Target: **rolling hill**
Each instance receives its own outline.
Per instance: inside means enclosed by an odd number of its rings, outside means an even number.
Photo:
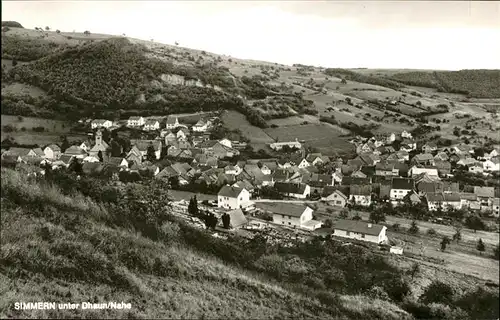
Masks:
[[[439,134],[442,138],[455,139],[452,128],[470,126],[469,119],[458,118],[457,114],[470,114],[487,123],[477,131],[477,135],[467,137],[471,142],[485,143],[484,137],[496,139],[497,122],[488,120],[497,114],[500,101],[499,84],[500,70],[466,70],[454,72],[439,71],[347,69],[314,67],[298,64],[287,66],[276,63],[240,59],[203,51],[123,37],[99,34],[33,30],[17,28],[10,22],[11,27],[2,35],[2,114],[30,116],[74,121],[83,117],[123,119],[133,115],[159,115],[218,110],[231,110],[243,114],[254,132],[260,130],[256,141],[247,136],[256,145],[269,138],[263,129],[273,126],[287,127],[292,133],[301,125],[325,126],[318,120],[323,119],[340,133],[347,129],[354,133],[376,134],[415,129],[424,124],[446,121],[447,125],[441,125]],[[310,142],[310,146],[327,151],[321,143]],[[437,135],[430,130],[419,130],[427,133],[426,140]],[[324,132],[315,129],[310,132]]]

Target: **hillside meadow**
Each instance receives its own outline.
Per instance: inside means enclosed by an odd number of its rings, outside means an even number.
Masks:
[[[498,317],[498,293],[482,287],[454,287],[451,301],[428,297],[428,289],[422,288],[425,297],[415,297],[408,273],[382,255],[373,252],[370,246],[357,245],[345,246],[340,242],[320,238],[288,248],[267,244],[265,238],[257,237],[249,241],[233,236],[226,240],[211,237],[210,232],[189,226],[169,214],[169,196],[164,186],[156,182],[147,185],[123,184],[85,177],[78,178],[70,173],[48,171],[46,178],[35,180],[20,172],[2,168],[2,230],[1,271],[2,291],[0,307],[2,317],[39,317],[64,318],[87,317],[184,318],[259,318],[409,319],[416,318],[461,319]],[[83,310],[47,311],[14,311],[11,304],[20,299],[28,301],[123,301],[131,303],[133,307],[131,311],[87,311]]]

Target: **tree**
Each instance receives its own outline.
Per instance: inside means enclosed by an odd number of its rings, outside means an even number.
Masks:
[[[195,196],[191,198],[188,207],[188,212],[190,215],[197,216],[199,212],[197,200],[196,195]]]
[[[386,221],[385,213],[384,213],[382,209],[377,209],[370,212],[369,219],[370,221],[375,223],[378,224],[379,222]]]
[[[437,280],[435,280],[425,289],[423,294],[418,298],[423,302],[427,304],[434,303],[441,303],[447,305],[451,304],[453,300],[454,292],[453,288],[447,284]]]
[[[48,27],[47,25],[45,28],[46,31],[49,31],[50,29],[49,25]]]
[[[411,233],[415,234],[419,232],[419,228],[415,220],[413,220],[411,224],[411,226],[408,231]]]
[[[493,257],[497,260],[499,260],[500,256],[500,248],[498,244],[497,245],[493,250]]]
[[[357,212],[356,215],[351,219],[357,221],[362,220],[362,219],[359,215]]]
[[[341,84],[347,84],[347,82],[345,78],[344,77],[341,81]]]
[[[12,66],[14,67],[18,64],[16,59],[14,57],[12,60]]]
[[[343,208],[345,209],[342,209],[339,215],[339,217],[343,219],[347,219],[349,215],[349,210],[347,208]]]
[[[413,263],[409,271],[408,271],[410,275],[412,280],[413,280],[414,276],[418,273],[420,272],[420,265],[416,262],[414,263]]]
[[[445,252],[444,251],[446,250],[446,246],[451,242],[448,236],[444,236],[440,244],[441,246],[441,251]]]
[[[333,221],[330,219],[326,219],[324,223],[323,222],[323,227],[327,228],[331,228],[333,225]]]
[[[120,157],[122,152],[122,150],[121,146],[116,140],[112,140],[110,144],[111,150],[111,156],[116,157]]]
[[[87,36],[89,36],[91,34],[90,31],[88,31],[88,30],[83,33]]]
[[[465,222],[466,226],[474,231],[475,234],[477,230],[481,230],[484,229],[485,225],[484,223],[479,216],[475,215],[469,215],[468,217],[467,215]]]
[[[63,136],[62,139],[61,152],[64,153],[66,149],[67,149],[71,146],[70,145],[69,141],[68,141],[66,136]]]
[[[226,213],[225,212],[222,216],[222,220],[223,226],[225,229],[230,229],[230,215]]]
[[[147,149],[147,152],[146,157],[148,161],[154,161],[156,160],[156,156],[154,147],[152,143],[151,142]]]
[[[57,29],[56,32],[58,34],[60,34],[61,31]]]
[[[486,251],[485,250],[485,245],[481,238],[480,238],[477,244],[476,248],[480,253],[482,256],[482,252]]]
[[[455,226],[455,234],[453,236],[452,240],[456,241],[457,243],[458,244],[461,239],[462,239],[461,234],[462,227],[460,225],[456,225],[458,226]]]
[[[98,158],[100,162],[103,162],[103,155],[101,150],[99,150],[98,154]]]

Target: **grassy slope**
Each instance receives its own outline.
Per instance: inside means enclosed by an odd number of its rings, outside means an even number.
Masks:
[[[362,296],[344,296],[339,300],[342,305],[322,305],[319,301],[290,290],[288,283],[278,283],[233,266],[227,265],[215,258],[192,250],[181,244],[155,242],[133,232],[104,223],[109,214],[103,207],[79,195],[69,197],[62,195],[58,189],[43,187],[37,183],[29,182],[23,174],[2,168],[2,239],[0,284],[0,313],[1,317],[58,318],[80,317],[205,318],[310,318],[321,319],[334,317],[341,319],[358,319],[368,314],[379,319],[400,319],[405,313],[391,303],[378,300],[370,300]],[[68,311],[14,311],[11,305],[17,301],[93,302],[122,301],[132,303],[132,311],[92,311],[86,310]],[[173,238],[178,230],[173,224],[164,228]]]

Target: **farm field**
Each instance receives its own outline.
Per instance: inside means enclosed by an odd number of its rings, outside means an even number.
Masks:
[[[35,144],[42,146],[52,143],[61,143],[61,135],[65,135],[69,142],[84,140],[87,136],[84,134],[79,134],[69,133],[71,125],[63,121],[30,117],[23,117],[21,122],[17,116],[1,115],[1,120],[2,126],[9,125],[17,128],[17,131],[11,132],[5,132],[3,127],[1,133],[1,141],[8,137],[12,137],[18,144],[29,144],[27,145]],[[45,132],[35,132],[31,129],[35,127],[45,127]],[[26,131],[20,131],[24,127]]]
[[[238,112],[230,110],[225,112],[222,116],[222,120],[226,125],[229,129],[233,130],[240,129],[244,136],[248,138],[251,142],[256,143],[265,144],[274,142],[274,140],[262,129],[252,125],[248,122],[244,115]]]
[[[341,132],[332,126],[308,124],[308,125],[285,126],[283,127],[265,129],[265,132],[270,136],[277,141],[293,141],[297,139],[304,142],[307,146],[316,147],[323,153],[329,155],[336,152],[347,152],[353,149],[353,145],[349,144],[345,137],[340,137]]]

